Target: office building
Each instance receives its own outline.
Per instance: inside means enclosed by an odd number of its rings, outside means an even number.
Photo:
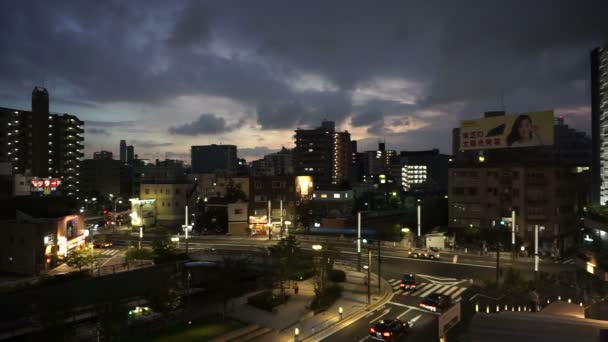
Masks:
[[[576,223],[576,217],[582,209],[585,199],[585,188],[576,168],[540,163],[472,163],[455,161],[450,164],[448,173],[449,181],[448,199],[449,211],[449,227],[462,229],[466,227],[489,228],[501,220],[509,221],[513,210],[516,214],[515,224],[517,237],[529,248],[534,239],[534,228],[537,224],[540,228],[541,248],[551,251],[557,250],[565,234],[572,232],[572,228]]]
[[[270,176],[293,175],[293,157],[292,150],[283,147],[280,151],[271,154],[265,155],[263,159],[256,160],[251,163],[251,173],[255,176]]]
[[[35,177],[43,178],[54,177],[62,180],[61,193],[68,196],[78,196],[78,180],[80,164],[80,160],[83,156],[83,127],[84,123],[75,116],[68,114],[59,114],[49,113],[49,96],[47,90],[41,87],[35,87],[32,93],[32,111],[4,108],[0,108],[0,162],[12,162],[12,174],[30,174]]]
[[[448,179],[448,174],[447,172],[450,156],[444,154],[440,154],[437,148],[432,150],[418,151],[402,151],[397,158],[397,162],[393,164],[397,166],[400,174],[395,173],[394,180],[401,185],[404,191],[423,192],[434,192],[447,193]]]
[[[366,178],[380,174],[389,174],[390,165],[393,164],[396,158],[397,154],[396,150],[387,150],[384,142],[378,144],[378,150],[372,151],[366,151],[360,154],[360,159],[361,159],[363,175]]]
[[[98,158],[86,159],[81,162],[80,174],[79,181],[80,179],[81,194],[88,196],[94,196],[98,194],[102,196],[106,197],[110,194],[131,194],[122,190],[121,187],[121,169],[124,165],[118,160]],[[95,152],[94,156],[102,154],[98,152]]]
[[[125,163],[127,162],[127,148],[126,141],[124,140],[120,140],[120,153],[119,151],[120,157],[120,162],[124,164]]]
[[[127,145],[126,154],[127,164],[132,165],[133,165],[135,158],[134,150],[134,146],[133,145],[129,145],[128,147]]]
[[[347,131],[343,132],[336,132],[334,122],[328,121],[323,121],[320,128],[310,129],[297,129],[295,132],[295,147],[293,150],[293,164],[295,175],[307,175],[312,176],[315,186],[320,189],[328,189],[334,187],[344,186],[344,182],[348,184],[352,158],[351,151],[350,135]]]
[[[161,184],[174,183],[182,183],[187,181],[187,170],[183,162],[184,161],[168,159],[163,161],[157,160],[153,163],[144,164],[141,160],[132,167],[132,171],[127,168],[123,172],[126,178],[130,172],[132,172],[132,192],[137,196],[141,192],[140,187],[142,183],[148,183],[152,184],[157,183]]]
[[[237,171],[237,147],[234,145],[219,145],[214,144],[210,145],[191,146],[191,155],[192,173],[198,174],[209,173],[223,172],[229,175],[235,175]]]
[[[604,204],[608,201],[608,98],[608,46],[595,48],[591,53],[591,97],[592,119],[592,156],[593,160],[591,164],[592,181],[591,182],[591,197],[593,202]]]
[[[295,223],[296,199],[295,184],[295,180],[294,176],[262,176],[250,178],[249,201],[249,227],[253,235],[260,235],[268,234],[270,225],[272,228],[271,232],[275,236],[279,235]]]

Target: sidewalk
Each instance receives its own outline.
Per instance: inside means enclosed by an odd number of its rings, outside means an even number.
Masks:
[[[344,289],[341,297],[327,310],[316,315],[308,308],[314,296],[313,278],[299,282],[299,294],[295,295],[292,288],[287,291],[291,296],[287,303],[277,307],[276,313],[270,313],[247,305],[247,299],[252,293],[233,300],[233,307],[229,316],[247,323],[270,329],[268,333],[249,339],[244,335],[239,340],[282,342],[294,341],[295,328],[299,328],[299,340],[302,341],[330,328],[334,328],[338,322],[348,320],[354,316],[363,312],[368,308],[367,301],[367,287],[364,282],[366,274],[345,269],[347,276],[346,282],[340,284]],[[392,292],[387,290],[393,289],[383,280],[384,293],[377,293],[377,286],[372,286],[372,305],[376,305],[389,299],[385,294]],[[340,306],[343,311],[342,320],[340,319],[339,310]]]

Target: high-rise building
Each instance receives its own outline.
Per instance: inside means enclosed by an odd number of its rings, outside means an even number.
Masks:
[[[400,183],[404,191],[425,192],[432,192],[447,193],[448,181],[448,175],[447,171],[449,162],[449,156],[444,154],[440,154],[438,149],[422,151],[402,151],[398,157],[398,161],[394,164],[398,165],[401,175],[394,174],[395,180]]]
[[[134,151],[134,147],[133,145],[129,145],[128,147],[127,145],[127,157],[126,155],[127,160],[127,164],[131,165],[134,163],[135,157]]]
[[[361,160],[363,172],[363,175],[367,177],[380,174],[385,174],[389,173],[389,168],[392,163],[396,160],[397,152],[394,150],[386,150],[385,143],[378,143],[378,150],[372,151],[366,151],[361,154]]]
[[[591,169],[592,173],[591,188],[591,198],[593,202],[604,204],[608,201],[608,93],[608,46],[595,48],[591,53],[591,96],[592,118],[592,158]]]
[[[297,129],[295,132],[295,147],[293,150],[293,161],[295,174],[299,176],[304,175],[312,176],[316,188],[323,189],[327,189],[341,185],[345,182],[348,182],[352,159],[351,150],[350,135],[347,131],[343,132],[336,132],[334,122],[328,121],[323,121],[321,127],[313,129]]]
[[[109,158],[98,158],[94,157],[94,159],[86,159],[82,161],[79,180],[80,180],[81,194],[93,196],[98,193],[103,196],[107,196],[110,194],[122,194],[121,187],[121,168],[123,165],[120,161]]]
[[[62,194],[70,196],[78,196],[78,180],[80,164],[80,159],[84,156],[82,143],[84,139],[81,135],[85,132],[82,127],[85,123],[75,116],[67,114],[56,114],[48,112],[49,104],[49,98],[47,90],[41,87],[35,87],[32,93],[32,111],[28,111],[5,108],[0,108],[0,162],[11,162],[13,174],[30,174],[35,177],[53,177],[62,179]]]
[[[113,154],[111,151],[107,151],[103,150],[102,151],[94,152],[93,157],[94,160],[113,160]]]
[[[198,174],[207,173],[223,172],[229,175],[233,175],[236,174],[237,168],[237,147],[234,145],[219,145],[214,144],[210,145],[191,146],[191,153],[192,173]]]
[[[120,153],[119,151],[120,158],[120,162],[124,164],[125,163],[127,162],[127,148],[126,141],[124,140],[120,140]]]

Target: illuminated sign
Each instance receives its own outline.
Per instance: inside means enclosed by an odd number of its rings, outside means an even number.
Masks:
[[[31,181],[32,192],[41,193],[45,195],[50,195],[56,193],[57,189],[62,183],[61,179],[55,178],[33,178]]]
[[[460,150],[471,150],[505,148],[539,146],[554,144],[554,114],[552,110],[550,111],[546,111],[527,113],[517,115],[506,115],[473,120],[466,120],[461,122],[460,131]]]

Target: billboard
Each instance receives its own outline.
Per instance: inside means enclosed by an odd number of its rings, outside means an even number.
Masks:
[[[460,132],[460,150],[469,150],[526,147],[552,145],[554,144],[554,114],[552,110],[510,115],[499,116],[473,120],[467,120],[461,121]]]
[[[55,178],[33,178],[31,181],[31,191],[37,193],[48,195],[55,194],[58,188],[62,183],[61,179]]]

